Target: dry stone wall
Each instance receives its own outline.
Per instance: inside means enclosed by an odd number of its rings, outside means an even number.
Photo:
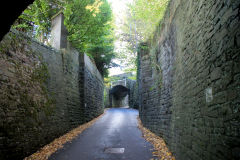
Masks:
[[[86,54],[80,54],[73,49],[58,51],[34,40],[23,34],[14,32],[7,35],[1,43],[0,70],[0,122],[0,159],[21,159],[37,150],[44,145],[75,127],[94,118],[103,112],[103,81],[101,76],[95,66],[91,61],[86,62]],[[91,66],[91,72],[88,71]]]
[[[240,1],[234,0],[231,1],[225,0],[220,1],[216,0],[205,1],[187,0],[171,0],[164,19],[160,24],[153,39],[143,44],[139,48],[139,66],[138,81],[140,105],[140,117],[144,125],[157,134],[163,137],[177,159],[181,160],[192,159],[202,159],[206,160],[215,159],[240,159],[240,80]]]

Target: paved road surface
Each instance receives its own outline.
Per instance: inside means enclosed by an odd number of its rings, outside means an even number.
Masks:
[[[65,144],[63,148],[59,150],[55,153],[48,159],[52,160],[150,160],[152,157],[152,145],[146,141],[141,135],[142,135],[141,131],[137,127],[137,120],[138,112],[137,110],[122,108],[114,108],[108,110],[103,117],[100,118],[94,125],[87,129],[83,132],[75,139],[70,143]],[[116,149],[110,149],[114,147]]]

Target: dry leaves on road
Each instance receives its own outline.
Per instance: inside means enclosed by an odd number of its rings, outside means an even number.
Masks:
[[[103,116],[104,112],[103,114],[87,123],[84,124],[72,130],[64,135],[60,137],[55,139],[54,141],[47,145],[46,145],[38,151],[28,157],[24,158],[24,160],[47,160],[50,156],[51,155],[59,149],[63,147],[63,146],[66,142],[70,142],[71,141],[86,129],[93,125],[99,118]]]
[[[156,135],[146,128],[144,127],[143,126],[139,117],[138,118],[138,126],[141,131],[142,131],[143,135],[143,136],[146,140],[152,144],[153,144],[154,148],[154,150],[156,151],[152,152],[153,156],[158,157],[159,160],[175,160],[175,158],[169,150],[166,145],[165,141],[160,137]]]

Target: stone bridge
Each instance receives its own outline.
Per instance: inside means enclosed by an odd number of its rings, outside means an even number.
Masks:
[[[125,73],[113,76],[117,78],[117,80],[111,82],[111,87],[109,90],[109,103],[110,107],[134,107],[134,104],[136,101],[134,94],[136,91],[136,81],[127,78],[134,75],[130,72],[131,73]]]

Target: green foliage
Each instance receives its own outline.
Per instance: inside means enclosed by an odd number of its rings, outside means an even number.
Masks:
[[[69,39],[76,48],[82,51],[85,51],[88,45],[88,44],[95,43],[103,35],[103,31],[110,26],[106,23],[110,20],[111,16],[111,11],[109,6],[106,1],[102,4],[100,8],[101,12],[95,16],[93,16],[91,11],[85,8],[90,4],[94,2],[95,1],[89,0],[69,0],[66,6],[66,10],[64,11],[65,19],[65,26],[66,26],[69,33]]]
[[[104,86],[108,88],[110,88],[110,87],[111,83],[110,85],[111,79],[110,81],[109,77],[104,77]]]
[[[92,45],[87,49],[87,53],[95,60],[95,63],[99,71],[102,75],[107,76],[108,74],[108,70],[106,70],[114,65],[111,61],[114,56],[114,52],[113,51],[114,47],[110,42],[108,43],[101,43],[97,45]]]
[[[111,82],[114,82],[119,80],[122,78],[115,76],[108,76],[110,77],[105,77],[104,80],[104,85],[108,88],[110,88],[111,84]]]
[[[110,77],[105,77],[104,80],[104,82],[108,83],[114,81],[120,80],[122,78],[115,76],[108,76]]]
[[[29,5],[27,9],[23,12],[15,22],[12,27],[17,29],[21,31],[27,32],[33,34],[34,37],[39,39],[42,42],[47,41],[47,40],[49,36],[51,24],[51,17],[62,9],[63,9],[64,4],[62,1],[54,0],[35,0],[33,4]]]
[[[145,41],[149,39],[149,38],[153,36],[153,33],[161,20],[163,17],[168,4],[169,0],[134,0],[133,4],[129,6],[131,15],[129,21],[135,22],[137,32],[143,41]]]
[[[136,76],[132,76],[130,77],[127,78],[131,80],[136,80]]]
[[[119,28],[122,32],[119,36],[121,42],[125,44],[125,48],[120,51],[117,56],[121,61],[122,59],[122,63],[125,62],[125,67],[126,65],[128,70],[131,70],[136,72],[137,68],[137,54],[139,43],[145,41],[152,38],[155,30],[163,17],[168,4],[169,0],[133,0],[133,2],[127,6],[130,8],[128,9],[126,15],[124,18],[124,24]],[[141,49],[146,50],[149,48],[143,48],[148,46],[141,46],[140,44]]]
[[[114,43],[114,37],[112,31],[112,12],[107,0],[35,0],[35,2],[26,9],[19,17],[16,21],[13,27],[17,29],[31,34],[42,42],[48,42],[51,29],[51,19],[57,12],[64,11],[65,19],[64,23],[67,29],[69,34],[68,38],[72,45],[81,53],[86,53],[93,58],[96,63],[97,67],[104,77],[108,74],[106,70],[114,65],[111,62],[111,60],[114,56],[113,49],[114,51],[113,41]]]
[[[114,65],[110,62],[114,56],[114,45],[113,47],[114,37],[112,31],[112,12],[110,6],[106,0],[95,0],[97,1],[91,0],[70,0],[67,4],[64,12],[65,18],[65,26],[67,27],[69,34],[69,39],[72,45],[76,48],[81,52],[84,52],[94,59],[97,67],[102,75],[107,76],[107,69]]]

